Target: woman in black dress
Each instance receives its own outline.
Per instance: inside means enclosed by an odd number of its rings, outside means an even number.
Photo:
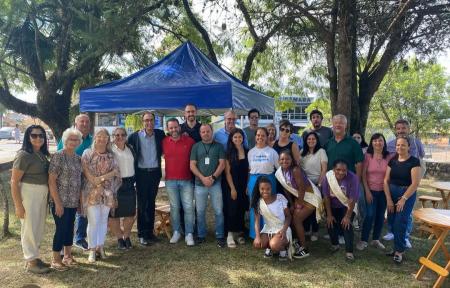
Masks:
[[[229,188],[230,188],[226,198],[228,211],[227,216],[228,229],[227,246],[230,248],[236,248],[235,237],[237,237],[238,244],[245,244],[245,240],[242,236],[245,228],[244,220],[245,212],[248,207],[248,202],[246,194],[246,190],[248,178],[249,168],[247,155],[248,151],[243,146],[244,132],[240,129],[236,128],[231,131],[227,142],[226,165],[225,170],[226,178]]]

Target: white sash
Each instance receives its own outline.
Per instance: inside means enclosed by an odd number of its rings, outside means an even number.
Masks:
[[[284,222],[280,219],[275,216],[270,210],[263,199],[261,198],[259,202],[259,207],[261,214],[263,217],[265,222],[265,226],[267,225],[271,227],[277,227],[278,231],[284,226]],[[286,236],[289,242],[288,256],[290,260],[291,258],[292,260],[292,256],[295,251],[292,240],[292,232],[290,228],[289,226],[286,232]],[[261,232],[264,233],[265,227],[264,227]]]
[[[309,182],[313,189],[313,193],[305,191],[304,196],[304,201],[312,205],[316,208],[316,219],[318,223],[322,220],[322,216],[324,211],[323,207],[323,203],[321,193],[319,189],[312,181],[308,179]],[[275,176],[282,186],[290,193],[296,197],[298,197],[298,190],[293,187],[291,183],[288,183],[283,175],[281,167],[276,171]]]
[[[331,170],[326,173],[326,177],[331,190],[336,197],[342,204],[348,208],[348,204],[349,200],[348,198],[342,190],[336,178],[333,170]],[[356,215],[357,213],[357,207],[356,203],[355,203],[353,211]]]

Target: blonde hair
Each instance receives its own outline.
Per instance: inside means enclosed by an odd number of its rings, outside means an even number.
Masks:
[[[106,145],[106,150],[108,153],[112,153],[111,142],[110,135],[107,129],[103,128],[100,128],[100,129],[96,131],[93,138],[94,138],[92,145],[92,149],[95,150],[96,148],[96,140],[95,140],[98,134],[103,133],[107,135],[108,137],[108,141]]]

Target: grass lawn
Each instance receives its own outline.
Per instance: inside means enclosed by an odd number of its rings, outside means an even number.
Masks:
[[[412,275],[419,269],[418,258],[427,254],[434,242],[420,237],[416,230],[412,236],[413,249],[407,252],[405,262],[399,266],[381,252],[370,247],[362,252],[355,250],[355,263],[347,263],[344,259],[344,248],[334,254],[329,254],[329,240],[322,239],[310,245],[311,256],[305,259],[281,262],[276,259],[263,259],[263,251],[253,249],[250,242],[235,249],[217,248],[212,232],[207,239],[207,243],[189,248],[181,241],[175,245],[170,245],[166,237],[161,235],[161,243],[148,247],[138,246],[135,231],[132,236],[134,248],[129,251],[119,251],[115,249],[116,240],[109,234],[106,245],[107,259],[93,264],[87,264],[87,254],[74,247],[74,255],[81,265],[64,272],[52,272],[42,276],[30,274],[24,271],[20,241],[20,223],[15,216],[11,214],[11,237],[0,241],[0,287],[25,287],[31,284],[41,287],[431,287],[436,278],[436,274],[427,272],[423,281],[416,281]],[[49,262],[51,258],[51,247],[54,228],[53,220],[50,214],[47,219],[45,239],[41,246],[42,259]],[[439,196],[427,186],[427,180],[424,180],[419,192]],[[167,202],[163,191],[158,197],[158,202]],[[355,232],[355,244],[359,239],[359,232]],[[448,278],[442,287],[450,287]],[[326,232],[321,224],[321,236]],[[209,230],[214,229],[210,220]],[[0,221],[4,217],[0,212]],[[210,210],[209,219],[213,218]],[[441,256],[440,263],[444,263]]]

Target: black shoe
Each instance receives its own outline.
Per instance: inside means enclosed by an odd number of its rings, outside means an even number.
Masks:
[[[124,239],[118,239],[118,242],[117,249],[121,250],[125,250],[126,248],[126,244]]]
[[[147,240],[146,238],[147,242],[149,242],[151,244],[158,243],[162,241],[157,237],[155,235],[151,235]]]
[[[225,238],[218,238],[217,241],[217,245],[219,248],[223,248],[226,247],[226,243]]]
[[[36,261],[37,265],[41,267],[50,268],[51,265],[42,261],[41,259],[37,258]]]
[[[309,252],[306,248],[302,247],[298,248],[300,249],[297,249],[293,256],[294,258],[299,259],[305,258],[309,256],[310,256]]]
[[[148,240],[142,237],[140,237],[139,240],[139,244],[144,246],[148,246],[152,244],[149,242],[148,241]]]
[[[83,251],[87,251],[88,249],[88,244],[86,240],[85,239],[81,239],[83,240],[76,241],[74,245],[79,248],[83,250]]]
[[[394,255],[393,257],[393,261],[397,264],[401,264],[403,260],[403,259],[402,255]]]
[[[196,244],[201,244],[206,242],[206,241],[205,237],[198,237],[196,242],[198,243]]]
[[[130,239],[128,236],[125,240],[125,245],[126,249],[130,249],[132,248],[132,244]]]
[[[263,257],[266,258],[272,258],[273,256],[273,254],[271,250],[272,249],[266,248],[265,252]]]

